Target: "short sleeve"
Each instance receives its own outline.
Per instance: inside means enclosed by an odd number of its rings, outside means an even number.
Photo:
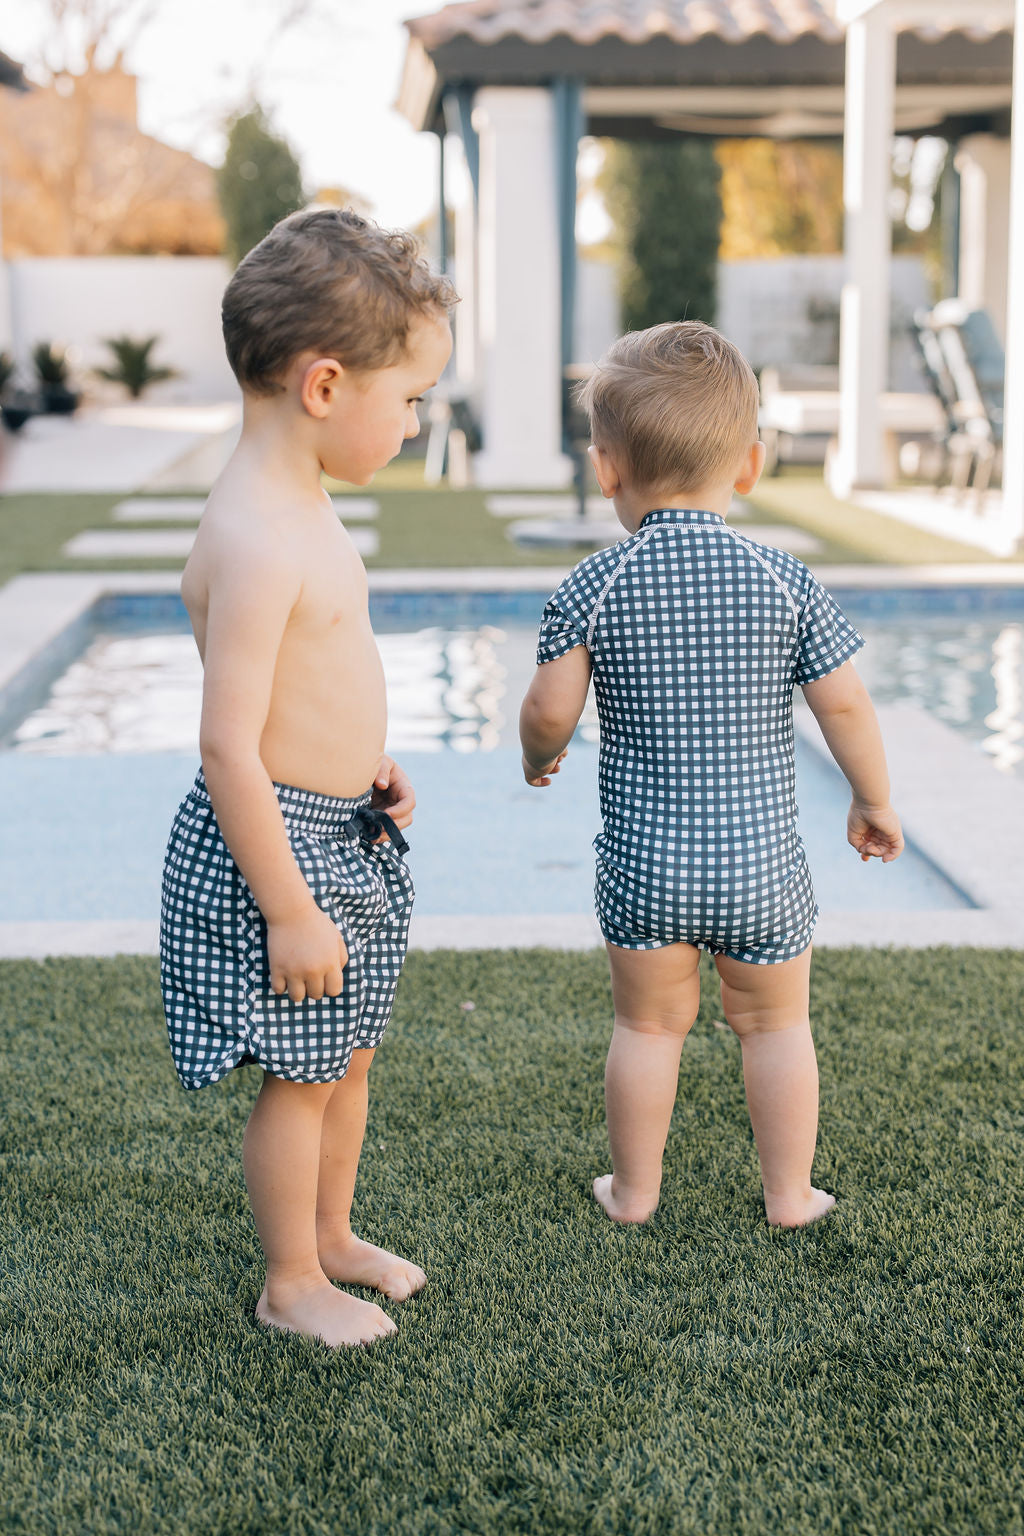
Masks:
[[[566,581],[553,595],[546,604],[540,626],[537,649],[537,664],[541,665],[559,658],[578,646],[586,646],[586,621],[577,598]]]
[[[863,638],[846,617],[830,593],[811,576],[801,611],[799,640],[794,681],[801,686],[824,677],[837,669],[859,651],[864,643]]]

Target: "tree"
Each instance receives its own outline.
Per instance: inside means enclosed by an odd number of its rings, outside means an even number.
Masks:
[[[219,199],[226,224],[229,256],[237,262],[264,237],[278,220],[302,207],[306,201],[299,165],[286,141],[274,134],[260,105],[255,104],[230,121],[225,159],[217,178]]]
[[[721,258],[726,261],[768,258],[789,254],[831,254],[843,250],[842,146],[830,141],[778,141],[755,138],[719,141],[715,156],[721,168],[723,212]]]
[[[713,324],[716,304],[716,280],[721,212],[718,169],[711,140],[693,137],[663,142],[616,142],[610,145],[600,183],[615,233],[613,242],[618,256],[624,326],[639,330],[657,323],[681,319],[700,319]]]

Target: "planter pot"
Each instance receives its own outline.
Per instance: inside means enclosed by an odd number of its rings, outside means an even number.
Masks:
[[[32,416],[42,413],[45,408],[40,396],[18,390],[0,405],[0,418],[7,429],[13,433],[19,431]]]
[[[45,412],[56,414],[70,414],[74,412],[80,402],[80,394],[64,385],[55,383],[43,386],[42,395]]]

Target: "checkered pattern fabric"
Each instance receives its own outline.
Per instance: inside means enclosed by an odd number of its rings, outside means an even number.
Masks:
[[[811,572],[791,555],[744,538],[711,512],[662,508],[647,514],[636,535],[579,563],[545,607],[536,659],[542,665],[583,644],[590,650],[601,735],[599,782],[603,829],[597,838],[597,913],[606,939],[626,949],[650,949],[681,941],[752,963],[772,964],[794,957],[808,945],[818,911],[796,822],[792,688],[825,676],[855,654],[864,642]]]
[[[250,890],[224,842],[200,771],[172,826],[164,867],[161,920],[161,978],[172,1057],[183,1085],[192,1090],[215,1082],[240,1063],[252,1061],[276,1076],[300,1082],[328,1082],[344,1077],[353,1048],[376,1047],[389,1019],[406,947],[414,891],[410,874],[390,841],[367,846],[345,826],[371,798],[342,799],[281,785],[275,786],[293,853],[317,903],[335,921],[349,950],[341,995],[297,1003],[270,990],[266,925]]]

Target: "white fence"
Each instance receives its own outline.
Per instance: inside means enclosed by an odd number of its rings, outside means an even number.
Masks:
[[[230,270],[218,257],[100,257],[96,258],[35,258],[0,264],[0,347],[11,347],[27,382],[31,381],[30,349],[41,340],[72,347],[74,366],[82,374],[109,361],[103,338],[121,334],[161,337],[152,360],[177,369],[179,377],[155,388],[149,398],[166,402],[234,399],[238,393],[224,355],[220,327],[220,298]],[[842,256],[797,256],[759,261],[720,264],[717,326],[740,347],[755,366],[835,361],[836,326],[843,271]],[[576,361],[596,360],[618,334],[620,310],[613,267],[586,257],[579,262],[576,325]],[[896,257],[892,264],[892,387],[910,389],[921,388],[905,326],[914,308],[929,303],[925,268],[917,257]]]
[[[842,255],[791,257],[719,264],[717,327],[734,342],[757,370],[765,366],[783,367],[800,364],[835,364],[838,360],[838,311],[844,264]],[[914,359],[914,348],[907,327],[915,309],[929,306],[928,279],[920,257],[898,255],[891,262],[890,387],[899,390],[920,390],[925,387]]]
[[[798,256],[719,264],[717,327],[740,348],[756,369],[813,363],[834,364],[838,359],[838,307],[843,278],[843,256]],[[583,258],[579,264],[576,322],[576,361],[592,362],[610,345],[621,328],[615,269],[610,263]],[[926,272],[918,256],[895,256],[891,270],[892,388],[915,391],[923,388],[906,327],[914,309],[930,304]]]
[[[124,257],[32,258],[0,264],[0,347],[10,346],[26,384],[32,383],[31,350],[40,340],[70,347],[73,370],[83,382],[91,369],[111,363],[104,339],[111,336],[160,337],[152,353],[153,364],[175,368],[179,376],[146,393],[155,402],[223,400],[236,398],[238,391],[225,358],[220,325],[220,301],[230,270],[222,259],[203,257]]]

